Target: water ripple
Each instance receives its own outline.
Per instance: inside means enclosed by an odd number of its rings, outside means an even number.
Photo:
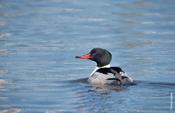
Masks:
[[[11,33],[1,32],[0,33],[0,39],[2,39],[2,38],[11,36]]]
[[[4,49],[1,49],[0,47],[0,56],[5,56],[9,54],[8,50]]]
[[[0,26],[5,26],[6,24],[6,22],[2,21],[0,21]]]
[[[7,108],[9,109],[0,110],[1,113],[20,113],[21,111],[21,109],[19,108]]]

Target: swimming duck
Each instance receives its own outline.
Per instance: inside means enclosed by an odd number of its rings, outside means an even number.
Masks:
[[[96,67],[92,72],[89,77],[88,80],[89,83],[95,85],[132,85],[134,82],[134,80],[130,77],[119,67],[111,67],[110,64],[112,58],[112,54],[108,51],[106,49],[98,48],[94,48],[87,54],[85,54],[80,56],[76,56],[76,58],[84,59],[88,59],[96,62],[97,66]]]

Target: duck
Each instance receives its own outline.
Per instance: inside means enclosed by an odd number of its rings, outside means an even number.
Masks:
[[[85,59],[93,61],[97,64],[95,68],[91,73],[88,79],[88,82],[93,85],[114,85],[121,86],[130,85],[134,84],[134,80],[130,77],[119,67],[112,67],[111,68],[110,63],[112,59],[112,55],[108,50],[101,48],[94,48],[88,53],[83,55],[77,56],[75,57],[81,59]]]

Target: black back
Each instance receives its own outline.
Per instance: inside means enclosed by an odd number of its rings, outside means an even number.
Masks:
[[[110,73],[117,74],[115,73],[125,72],[119,67],[112,67],[108,68],[101,68],[96,71],[97,72],[105,74]]]
[[[117,85],[130,85],[134,83],[128,78],[128,77],[121,74],[122,73],[120,72],[125,73],[120,67],[112,67],[108,68],[101,68],[96,71],[97,72],[104,74],[112,73],[114,76],[114,78],[109,78],[106,80],[115,80],[110,84]]]

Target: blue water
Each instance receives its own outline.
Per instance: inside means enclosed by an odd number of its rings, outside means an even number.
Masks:
[[[96,113],[175,113],[175,99],[171,103],[170,94],[175,98],[175,10],[175,0],[38,0],[1,0],[0,3],[0,112],[5,113]],[[137,85],[132,86],[119,91],[102,89],[97,89],[89,84],[78,82],[79,79],[88,77],[95,66],[95,62],[78,60],[73,57],[80,55],[88,52],[95,47],[99,47],[107,49],[113,54],[112,65],[122,67],[131,77],[137,81]]]

